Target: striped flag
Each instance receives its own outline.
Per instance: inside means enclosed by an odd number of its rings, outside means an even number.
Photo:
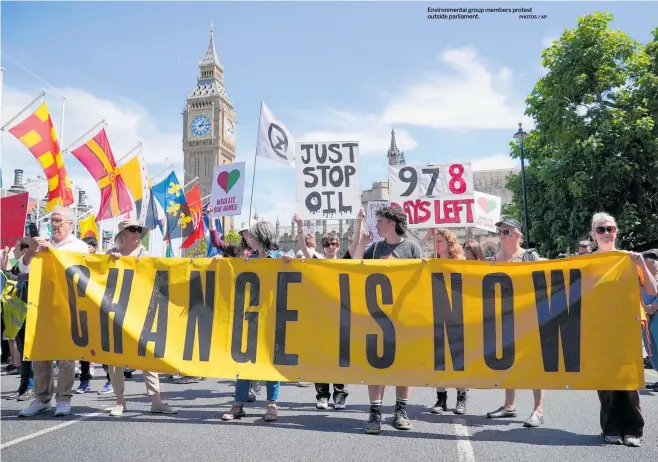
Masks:
[[[151,189],[152,185],[146,169],[146,165],[142,157],[137,155],[124,164],[118,167],[123,178],[135,203],[135,207],[137,214],[137,221],[143,226],[151,230],[158,228],[158,213],[156,203]]]
[[[85,167],[96,181],[101,193],[101,201],[96,219],[100,221],[125,214],[133,209],[132,202],[125,183],[117,166],[104,128],[98,134],[81,146],[71,152]]]
[[[195,184],[192,189],[185,194],[186,201],[190,211],[194,228],[194,232],[182,243],[181,248],[188,248],[196,242],[204,237],[204,223],[202,217],[202,208],[200,190],[198,184]]]
[[[43,102],[36,111],[21,122],[10,129],[9,132],[22,142],[30,151],[38,161],[48,181],[48,200],[44,211],[48,212],[58,205],[67,206],[73,204],[74,199],[70,181],[63,160],[60,148],[46,103]]]
[[[96,222],[96,218],[92,213],[85,218],[78,221],[80,233],[81,238],[89,237],[93,237],[98,241],[100,241],[99,232]]]

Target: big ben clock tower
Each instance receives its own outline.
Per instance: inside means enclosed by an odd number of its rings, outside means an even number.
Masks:
[[[234,162],[236,155],[236,113],[224,86],[223,67],[219,60],[215,49],[214,36],[214,27],[211,21],[209,45],[205,55],[199,64],[197,83],[193,91],[188,95],[183,115],[183,150],[185,177],[182,183],[186,184],[197,176],[202,198],[212,193],[213,171],[215,166]],[[233,217],[225,217],[222,221],[223,228],[227,230],[233,227]]]

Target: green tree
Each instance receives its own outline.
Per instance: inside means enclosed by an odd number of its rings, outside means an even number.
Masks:
[[[205,258],[207,255],[208,245],[206,239],[200,239],[194,247],[187,252],[187,256],[193,258]]]
[[[589,232],[591,215],[603,210],[616,217],[621,248],[630,248],[654,239],[658,234],[658,124],[654,123],[658,115],[658,29],[653,31],[654,40],[645,46],[633,40],[622,32],[608,28],[614,16],[604,13],[595,13],[579,18],[577,28],[564,31],[560,39],[542,52],[543,64],[548,71],[537,83],[526,101],[526,114],[534,118],[535,126],[524,142],[524,154],[530,165],[526,169],[526,184],[531,243],[545,256],[552,257],[574,245],[575,241]],[[515,205],[506,210],[519,217],[521,198],[521,180],[519,174],[510,176],[507,186],[513,193]],[[511,142],[511,155],[516,158],[520,155],[518,144]]]
[[[241,240],[241,235],[240,237],[239,233],[232,229],[228,231],[224,237],[225,241],[235,245],[239,244]]]

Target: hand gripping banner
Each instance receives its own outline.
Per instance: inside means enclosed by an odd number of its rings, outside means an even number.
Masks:
[[[617,252],[560,260],[525,263],[495,263],[437,260],[427,262],[411,260],[363,261],[280,260],[124,258],[115,261],[106,256],[53,251],[38,254],[31,267],[25,356],[32,360],[76,359],[161,372],[206,377],[315,382],[484,388],[636,390],[644,381],[641,354],[640,301],[636,267],[625,253]]]

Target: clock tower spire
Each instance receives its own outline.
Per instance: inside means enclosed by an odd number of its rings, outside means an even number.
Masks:
[[[236,113],[224,85],[224,69],[218,57],[215,45],[215,25],[211,20],[209,43],[205,54],[199,63],[196,87],[188,94],[183,112],[183,137],[182,142],[185,176],[181,183],[185,184],[197,176],[202,198],[212,193],[213,171],[215,166],[234,162],[236,155]],[[229,218],[223,220],[224,229],[231,229],[233,220]]]

